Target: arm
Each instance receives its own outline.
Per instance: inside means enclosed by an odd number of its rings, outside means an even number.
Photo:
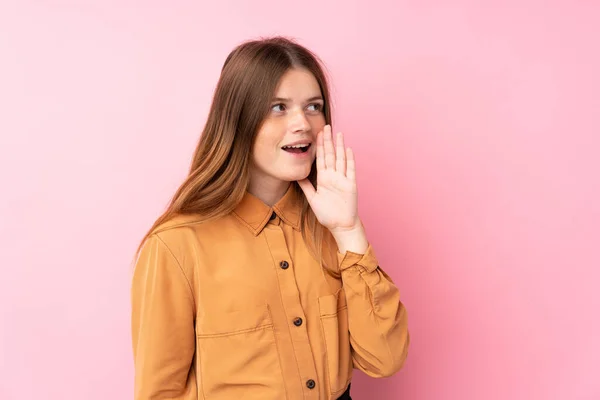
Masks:
[[[334,147],[331,126],[327,124],[317,136],[317,187],[308,179],[297,181],[319,222],[325,226],[334,237],[338,248],[338,262],[348,306],[350,341],[352,346],[354,365],[367,374],[374,377],[381,377],[391,375],[401,368],[407,355],[409,340],[406,311],[399,298],[399,291],[390,278],[379,267],[374,253],[369,244],[362,224],[358,215],[358,200],[354,154],[350,148],[346,149],[342,134],[338,132],[335,148]]]
[[[337,258],[348,306],[349,329],[354,367],[373,377],[388,377],[401,369],[406,359],[410,340],[407,324],[407,313],[400,299],[399,290],[388,275],[379,267],[377,259],[371,246],[368,242],[361,223],[356,229],[336,233],[334,237],[338,246]]]
[[[195,351],[195,336],[194,323],[195,307],[191,287],[180,265],[164,242],[156,235],[151,235],[145,243],[135,267],[131,289],[132,311],[131,322],[135,373],[134,396],[135,400],[187,400],[196,399],[196,387],[192,364]]]

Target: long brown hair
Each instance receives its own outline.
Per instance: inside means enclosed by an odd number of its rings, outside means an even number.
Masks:
[[[198,214],[205,221],[226,215],[233,211],[242,199],[248,187],[250,178],[249,169],[251,151],[257,132],[268,114],[271,102],[281,77],[291,68],[305,68],[313,74],[320,86],[324,102],[323,112],[327,124],[332,124],[330,92],[322,61],[311,51],[288,38],[277,36],[264,39],[247,41],[235,47],[226,59],[216,88],[207,120],[194,153],[188,176],[173,196],[165,212],[158,218],[142,240],[137,250],[137,255],[146,240],[157,227],[177,215]],[[309,206],[306,197],[302,195],[301,224],[302,235],[315,259],[321,261],[324,228],[317,220]],[[316,186],[316,163],[313,163],[308,179]]]

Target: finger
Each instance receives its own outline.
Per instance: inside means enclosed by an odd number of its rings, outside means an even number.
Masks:
[[[346,175],[351,181],[355,182],[356,180],[356,172],[355,159],[354,154],[351,148],[347,148],[346,153],[347,160],[346,165],[347,170]]]
[[[323,131],[322,131],[317,134],[317,151],[316,160],[317,172],[321,170],[325,169],[325,160],[324,156],[323,139]]]
[[[325,168],[335,170],[335,155],[333,142],[332,135],[331,125],[327,125],[324,130],[324,140],[325,162]]]
[[[338,131],[336,141],[336,171],[338,171],[345,175],[346,173],[346,158],[344,142],[343,134]]]
[[[304,180],[297,181],[300,187],[304,193],[309,203],[311,203],[312,200],[316,192],[316,191],[309,179],[302,179]]]

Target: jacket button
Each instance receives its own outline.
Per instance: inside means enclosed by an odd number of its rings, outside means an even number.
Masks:
[[[276,213],[274,212],[273,211],[270,217],[270,220],[274,220],[276,217]]]
[[[316,384],[314,380],[310,379],[306,382],[306,386],[310,389],[311,389],[315,388]]]
[[[286,261],[281,261],[280,263],[280,267],[285,270],[286,269],[289,267],[289,263]]]
[[[298,317],[299,318],[295,318],[293,322],[295,326],[301,326],[303,322],[302,318]]]

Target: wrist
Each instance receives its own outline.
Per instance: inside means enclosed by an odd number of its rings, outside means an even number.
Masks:
[[[368,243],[364,227],[360,219],[357,219],[357,223],[353,226],[348,228],[334,229],[330,230],[332,235],[336,242],[338,247],[338,251],[342,254],[349,251],[359,254],[364,254],[368,247]]]

